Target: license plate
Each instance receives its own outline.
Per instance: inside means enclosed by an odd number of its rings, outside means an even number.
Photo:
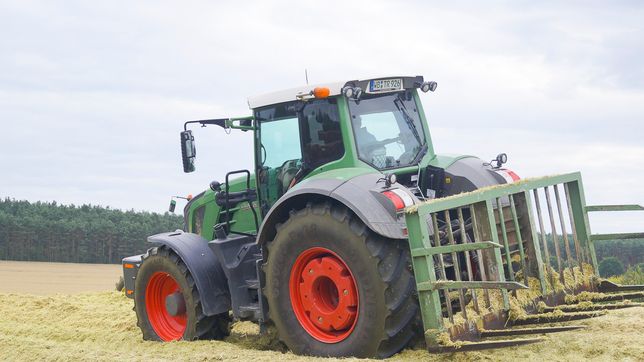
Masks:
[[[369,92],[377,92],[396,91],[402,89],[402,79],[397,78],[395,79],[389,79],[371,80],[369,86]]]

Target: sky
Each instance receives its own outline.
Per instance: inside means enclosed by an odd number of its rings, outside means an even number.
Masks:
[[[524,178],[581,170],[589,204],[618,203],[644,203],[644,65],[644,4],[636,1],[470,1],[238,1],[0,1],[0,197],[79,204],[89,203],[123,209],[165,212],[171,195],[197,194],[231,169],[252,168],[252,139],[250,133],[234,132],[228,135],[216,127],[195,130],[198,153],[196,173],[182,173],[178,134],[186,120],[250,115],[246,97],[305,84],[305,68],[311,84],[392,75],[419,75],[438,82],[437,92],[421,95],[437,153],[472,154],[489,161],[502,151],[509,155],[508,166]],[[600,216],[599,228],[641,231],[644,215]]]

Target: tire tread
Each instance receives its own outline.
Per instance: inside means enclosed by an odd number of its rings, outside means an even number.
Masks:
[[[190,290],[183,292],[191,294],[195,303],[196,326],[194,335],[191,340],[206,339],[222,339],[230,334],[230,327],[231,319],[228,313],[224,313],[212,316],[207,316],[203,313],[201,303],[201,298],[193,277],[185,264],[177,254],[169,248],[163,245],[153,247],[148,249],[142,258],[143,263],[150,257],[155,256],[165,258],[175,264],[184,277]],[[137,326],[142,330],[144,340],[160,340],[154,331],[138,312],[137,315]],[[136,297],[134,309],[136,312]]]
[[[278,233],[296,219],[304,217],[310,214],[321,215],[327,214],[339,223],[346,224],[350,230],[365,242],[367,249],[375,260],[381,280],[386,287],[383,291],[387,310],[384,328],[377,353],[374,357],[385,358],[395,354],[409,345],[422,331],[414,277],[411,268],[411,261],[409,248],[406,240],[395,240],[387,239],[374,233],[355,215],[345,207],[324,203],[314,204],[308,203],[303,209],[289,211],[290,217],[279,226]],[[268,255],[270,255],[272,246],[270,241],[267,245]],[[270,260],[270,256],[266,259]]]

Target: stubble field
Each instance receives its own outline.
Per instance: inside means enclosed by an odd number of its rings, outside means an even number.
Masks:
[[[120,293],[112,291],[120,273],[120,266],[46,263],[0,262],[0,359],[5,360],[181,360],[199,361],[204,360],[240,360],[273,361],[277,360],[330,361],[336,360],[296,356],[289,352],[283,353],[280,345],[271,335],[259,335],[257,328],[251,323],[236,323],[230,337],[223,341],[207,341],[160,343],[143,341],[136,325],[136,316],[132,310],[133,302]],[[644,307],[612,311],[605,316],[576,323],[588,327],[583,330],[546,335],[542,343],[513,348],[463,353],[432,355],[421,349],[407,349],[390,360],[415,360],[458,361],[487,360],[498,361],[523,360],[570,361],[587,360],[610,361],[615,360],[644,361]]]

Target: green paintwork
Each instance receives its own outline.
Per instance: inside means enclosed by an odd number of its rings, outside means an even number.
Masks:
[[[633,204],[629,204],[625,205],[600,205],[586,206],[586,212],[607,211],[640,211],[644,209],[641,205]]]
[[[429,347],[438,347],[437,334],[445,330],[442,315],[442,307],[439,301],[439,289],[456,290],[460,293],[473,289],[499,289],[505,311],[509,310],[508,290],[527,288],[526,284],[505,280],[505,266],[511,264],[505,218],[502,212],[498,212],[503,199],[509,201],[511,220],[517,236],[525,281],[529,276],[539,279],[541,295],[546,296],[545,266],[541,254],[538,235],[535,225],[532,191],[552,187],[559,201],[559,185],[564,185],[566,199],[572,222],[575,245],[579,245],[591,258],[595,271],[597,266],[594,255],[593,240],[606,240],[614,238],[644,238],[644,233],[610,234],[591,235],[587,215],[580,173],[567,174],[533,179],[525,179],[515,183],[489,187],[440,199],[435,199],[407,208],[406,213],[410,248],[421,308],[424,329],[432,332],[425,335]],[[487,248],[488,280],[473,281],[444,280],[444,272],[436,273],[434,260],[443,260],[440,255],[469,250],[483,250]],[[470,208],[475,238],[474,243],[450,245],[453,241],[447,210],[459,211]],[[435,215],[446,215],[448,245],[440,245],[437,234],[433,232],[437,227]],[[525,215],[529,227],[528,238],[524,239],[520,229],[519,215]],[[527,269],[527,258],[532,258],[528,261],[536,267],[534,271]],[[523,242],[529,243],[530,254],[523,250]],[[507,264],[503,263],[501,249],[505,249]],[[561,201],[555,205],[561,213]],[[433,227],[428,225],[431,218]],[[567,251],[570,260],[573,256]],[[514,273],[508,273],[512,279]],[[437,279],[437,274],[441,274],[441,278]],[[525,202],[517,202],[518,198]]]
[[[542,295],[546,295],[547,292],[546,287],[545,270],[545,266],[543,262],[539,240],[534,217],[533,212],[527,213],[529,224],[529,229],[532,242],[533,240],[532,246],[534,249],[534,256],[537,266],[536,270],[540,285],[540,288]],[[529,210],[534,210],[533,201],[530,195],[530,191],[524,191],[523,195],[526,202],[526,208]],[[571,211],[569,206],[570,213]],[[573,231],[574,233],[574,226]]]
[[[522,263],[522,267],[525,271],[527,268],[526,257],[523,244],[523,239],[520,226],[515,204],[514,195],[509,195],[510,204],[511,208],[511,214],[512,216],[514,229],[516,234],[516,238],[521,242],[518,243],[519,251]],[[527,272],[524,276],[524,283],[527,285],[529,282]]]
[[[352,168],[345,168],[333,169],[326,171],[320,169],[316,169],[315,175],[307,177],[296,185],[295,184],[294,189],[306,186],[307,182],[311,180],[318,179],[334,179],[346,181],[359,176],[371,173],[380,173],[370,167],[354,167]]]
[[[601,234],[592,234],[590,238],[594,241],[617,240],[623,240],[644,239],[644,233],[623,233]]]
[[[438,154],[428,162],[429,165],[440,168],[446,168],[450,166],[459,160],[466,158],[474,157],[476,156],[467,155],[445,154]]]
[[[204,195],[196,199],[190,206],[188,213],[189,226],[188,224],[188,232],[193,232],[194,216],[195,211],[200,207],[205,206],[205,211],[202,229],[201,228],[200,235],[208,240],[214,239],[214,225],[221,222],[225,222],[225,214],[215,202],[215,192],[209,189],[205,191]],[[250,233],[256,231],[253,215],[249,208],[247,203],[243,203],[231,211],[231,231]],[[230,180],[230,191],[234,192],[244,190],[246,186],[246,177],[240,177]],[[254,175],[251,175],[251,188],[255,183]],[[261,223],[261,216],[258,210],[259,223]],[[258,209],[256,201],[253,204],[257,211]],[[222,191],[226,185],[222,183]]]
[[[500,198],[496,198],[495,202],[496,208],[499,212],[499,224],[501,228],[501,233],[503,241],[503,246],[505,250],[506,264],[509,269],[512,264],[512,262],[507,233],[504,216],[504,214],[502,211],[502,206],[500,200]],[[514,281],[514,273],[510,271],[509,273],[510,280]]]
[[[412,257],[421,256],[426,256],[446,253],[467,251],[488,249],[491,248],[498,248],[502,247],[502,245],[488,241],[482,242],[476,242],[463,244],[449,245],[444,245],[436,247],[428,248],[413,249],[411,253]]]
[[[440,297],[438,290],[433,288],[425,290],[419,290],[418,295],[421,314],[426,339],[428,346],[435,346],[439,345],[439,336],[445,329],[443,322],[442,311]],[[417,212],[406,215],[406,219],[409,235],[409,243],[412,251],[420,249],[427,249],[431,248],[429,229],[426,220],[429,215],[424,208]],[[434,258],[431,256],[417,256],[412,258],[412,262],[415,279],[417,283],[434,283],[437,281],[435,271]]]
[[[491,200],[485,200],[485,208],[487,215],[489,231],[493,242],[499,243],[498,236],[498,231],[496,227],[496,221],[494,215],[493,205]],[[501,282],[505,282],[505,276],[502,259],[500,248],[494,248],[494,260],[497,271],[496,276],[497,280]],[[509,299],[508,294],[506,289],[501,289],[503,302],[504,310],[509,310]],[[491,277],[494,277],[493,273]]]
[[[237,129],[244,131],[252,131],[256,130],[254,126],[244,126],[239,123],[242,121],[253,121],[255,117],[251,116],[246,116],[248,117],[243,117],[231,118],[225,121],[226,128]]]

